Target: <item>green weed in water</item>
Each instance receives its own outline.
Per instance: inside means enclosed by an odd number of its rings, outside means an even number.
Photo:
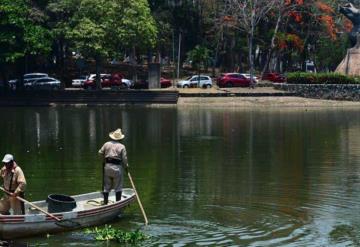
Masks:
[[[107,241],[111,240],[116,241],[120,243],[124,243],[135,244],[148,238],[146,235],[138,230],[131,232],[122,231],[122,230],[114,228],[113,229],[111,225],[105,225],[105,227],[103,228],[99,228],[95,227],[94,229],[85,229],[85,234],[93,234],[95,239],[95,240],[102,241]]]

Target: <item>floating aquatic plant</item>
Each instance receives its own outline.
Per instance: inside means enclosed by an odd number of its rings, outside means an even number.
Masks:
[[[105,227],[103,228],[98,228],[96,227],[92,229],[85,229],[85,234],[93,234],[95,239],[95,240],[102,241],[110,241],[110,240],[119,242],[120,243],[124,243],[135,244],[148,238],[145,234],[138,230],[131,232],[122,231],[122,230],[114,228],[110,225],[105,225]]]

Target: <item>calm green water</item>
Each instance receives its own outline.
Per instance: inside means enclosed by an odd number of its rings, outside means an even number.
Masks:
[[[96,152],[107,139],[109,131],[122,127],[126,136],[125,142],[128,152],[131,172],[151,224],[142,228],[143,219],[138,206],[134,203],[122,219],[111,224],[126,230],[140,229],[152,237],[141,246],[360,246],[360,109],[282,109],[248,110],[196,108],[152,108],[140,107],[106,107],[1,108],[0,137],[0,154],[13,153],[28,179],[27,200],[45,199],[50,193],[75,194],[99,190],[101,186],[101,162]],[[35,246],[117,246],[114,244],[94,241],[81,230],[56,235],[22,239],[18,241]]]

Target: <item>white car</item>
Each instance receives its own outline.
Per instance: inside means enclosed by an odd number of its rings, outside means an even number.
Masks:
[[[24,74],[23,77],[23,82],[25,87],[25,84],[29,84],[28,85],[35,80],[42,78],[48,77],[48,74],[44,73],[31,73],[27,74]],[[12,80],[9,80],[9,87],[14,90],[16,89],[17,84],[18,80],[16,79]]]
[[[133,86],[134,84],[135,83],[131,80],[123,78],[122,81],[123,84],[126,85],[127,88],[129,88]]]
[[[204,75],[197,75],[189,77],[185,80],[180,80],[182,81],[177,82],[177,87],[180,88],[198,87],[203,88],[211,88],[212,86],[212,81],[211,77]]]
[[[75,87],[82,87],[84,83],[87,78],[87,76],[80,76],[76,79],[73,79],[72,82],[72,86]]]
[[[249,79],[250,79],[251,75],[250,77],[250,74],[244,73],[239,73],[242,75]],[[258,83],[259,78],[257,76],[253,75],[253,77],[255,81],[255,83]]]

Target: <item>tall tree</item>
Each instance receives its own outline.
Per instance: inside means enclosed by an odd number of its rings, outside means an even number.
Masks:
[[[156,28],[155,23],[152,17],[146,0],[131,1],[119,0],[82,0],[72,20],[72,24],[67,34],[68,39],[73,42],[78,52],[85,56],[94,58],[96,62],[97,86],[99,89],[101,87],[100,80],[100,70],[99,68],[102,58],[106,57],[119,51],[120,47],[130,47],[134,49],[137,47],[143,48],[147,46],[154,46],[156,38]]]
[[[198,88],[200,85],[200,77],[201,69],[202,65],[205,69],[207,67],[210,56],[210,50],[203,46],[197,45],[195,48],[187,53],[188,60],[191,61],[192,64],[198,72]]]
[[[251,81],[250,86],[253,87],[254,85],[254,68],[253,47],[254,37],[256,29],[261,20],[265,18],[268,12],[276,6],[280,0],[225,0],[225,17],[227,17],[233,26],[233,27],[243,31],[246,33],[248,41],[248,55],[250,70],[250,75]]]
[[[51,43],[50,42],[50,36],[48,31],[42,24],[44,20],[41,15],[36,15],[36,11],[28,0],[2,0],[0,6],[0,63],[1,73],[4,81],[7,82],[7,65],[15,62],[19,62],[20,59],[24,59],[26,56],[42,54],[49,52]]]

